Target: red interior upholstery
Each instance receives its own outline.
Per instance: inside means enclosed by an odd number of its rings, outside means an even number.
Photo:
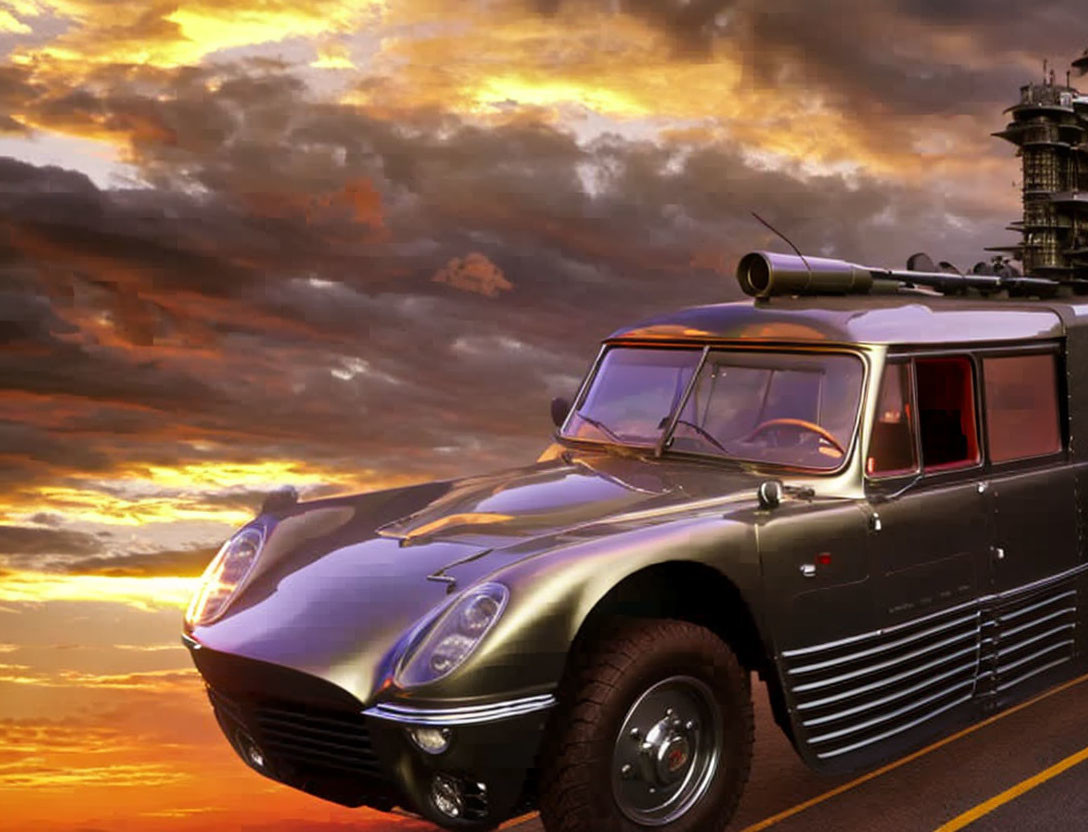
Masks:
[[[923,463],[927,469],[954,467],[977,462],[979,457],[971,363],[966,357],[920,359],[916,360],[919,416],[922,439]]]

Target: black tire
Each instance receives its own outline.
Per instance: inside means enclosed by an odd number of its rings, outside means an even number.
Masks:
[[[584,646],[575,656],[559,692],[559,703],[551,718],[541,761],[540,813],[547,832],[714,832],[723,829],[734,814],[749,773],[754,733],[749,678],[731,649],[710,630],[687,622],[661,619],[623,619]],[[686,699],[710,719],[692,719],[670,734],[677,718],[668,717],[646,729],[663,703],[680,702],[669,714],[684,712]],[[636,774],[632,777],[629,765],[622,765],[630,753],[637,754]],[[675,805],[655,808],[654,801],[676,800]],[[662,786],[660,771],[670,778],[684,778]],[[673,769],[673,761],[686,759],[687,769]],[[643,734],[642,741],[633,737],[632,726]],[[635,752],[624,745],[630,736]],[[716,736],[717,754],[711,750]]]

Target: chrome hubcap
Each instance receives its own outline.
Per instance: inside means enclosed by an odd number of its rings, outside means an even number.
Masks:
[[[709,687],[700,680],[686,676],[673,676],[653,685],[638,698],[628,711],[614,745],[612,765],[613,794],[620,810],[631,820],[644,825],[664,825],[682,816],[704,795],[715,775],[720,759],[722,724],[720,711]]]

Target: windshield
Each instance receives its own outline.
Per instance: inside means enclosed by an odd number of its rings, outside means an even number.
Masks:
[[[614,348],[606,354],[588,390],[564,428],[563,436],[624,444],[655,445],[672,420],[676,420],[665,447],[670,450],[709,454],[745,461],[770,463],[821,470],[834,470],[842,464],[853,437],[865,370],[860,358],[852,355],[738,350],[709,352],[692,386],[691,377],[702,356],[702,351]]]
[[[562,435],[571,438],[587,439],[625,444],[654,446],[684,394],[702,356],[702,350],[613,348],[606,353],[591,384],[564,427]]]

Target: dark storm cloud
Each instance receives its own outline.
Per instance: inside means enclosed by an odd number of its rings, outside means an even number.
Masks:
[[[724,29],[728,19],[722,16],[736,6],[735,0],[623,0],[619,3],[611,2],[564,2],[560,0],[532,0],[531,7],[540,14],[552,16],[565,6],[582,5],[618,8],[627,13],[634,14],[651,21],[665,30],[674,41],[679,55],[685,57],[705,57],[709,52],[715,38]]]
[[[27,472],[18,469],[25,467],[58,470],[107,471],[115,461],[110,456],[86,441],[71,441],[62,435],[51,430],[38,427],[26,421],[0,420],[0,455],[6,460],[0,476],[0,482],[17,483],[28,481]],[[8,380],[4,374],[4,385],[17,384],[18,379]]]
[[[36,98],[41,91],[30,79],[28,70],[24,67],[12,66],[0,66],[0,132],[9,133],[26,133],[27,128],[12,118],[13,112],[20,112],[27,102]]]
[[[101,552],[103,547],[101,541],[93,535],[74,531],[26,526],[0,525],[0,555],[8,556],[15,555],[75,555],[84,556]]]
[[[666,308],[738,297],[725,271],[749,247],[781,245],[747,214],[756,209],[808,250],[894,266],[919,247],[968,266],[1004,218],[975,203],[866,177],[812,176],[754,166],[736,145],[633,142],[606,136],[588,145],[553,127],[521,123],[484,128],[435,112],[399,125],[350,106],[318,102],[280,66],[241,66],[143,72],[102,68],[86,86],[42,95],[39,111],[65,124],[105,125],[130,139],[134,160],[157,188],[101,191],[80,173],[0,162],[0,217],[12,310],[0,333],[13,348],[0,355],[0,387],[45,396],[63,395],[74,412],[27,440],[22,455],[60,465],[68,449],[78,449],[72,468],[124,467],[125,460],[201,460],[200,439],[218,443],[207,458],[312,460],[337,467],[426,474],[458,473],[532,457],[548,436],[547,400],[573,390],[600,338],[613,329]],[[509,287],[488,296],[432,279],[446,266],[475,256],[496,267]],[[720,26],[715,3],[697,3],[665,22],[677,39],[696,38],[684,60],[697,60],[707,25]],[[788,52],[812,12],[805,10],[764,36]],[[829,47],[812,71],[841,72],[876,51],[844,56]]]
[[[1049,0],[1027,4],[1006,0],[847,0],[831,4],[777,0],[623,0],[617,8],[659,27],[672,40],[678,60],[705,60],[716,50],[740,57],[751,76],[779,90],[779,94],[813,95],[859,108],[858,117],[884,117],[944,113],[987,112],[997,103],[1010,103],[1018,86],[1041,75],[1041,61],[1047,57],[1061,78],[1072,59],[1088,45],[1082,4],[1076,0]],[[603,2],[539,0],[531,5],[540,14],[552,15],[565,6],[617,7]],[[1022,63],[1030,58],[1039,68],[1029,74]],[[963,36],[957,43],[948,36]]]

